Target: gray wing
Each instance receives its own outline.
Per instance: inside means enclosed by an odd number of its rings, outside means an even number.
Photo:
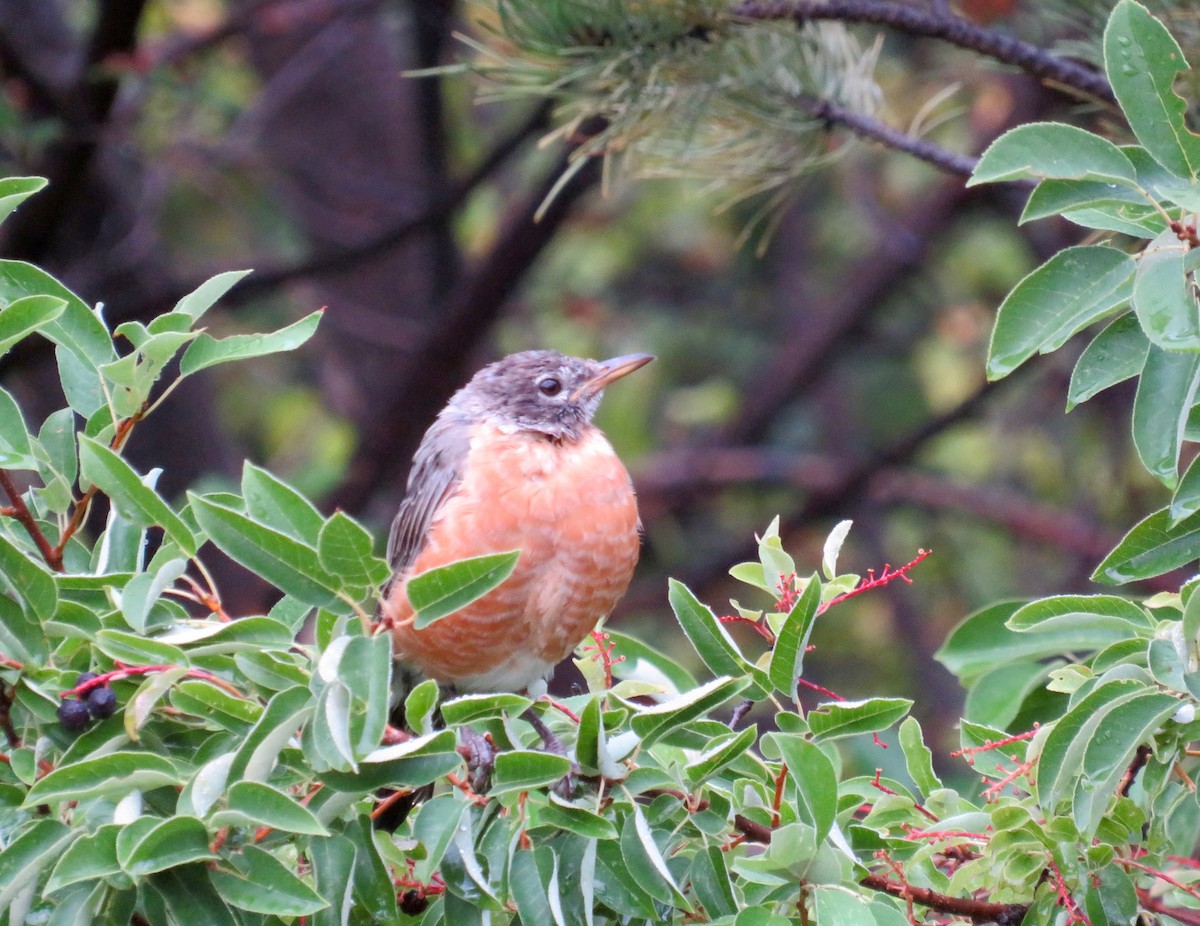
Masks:
[[[470,440],[470,426],[468,422],[440,417],[427,431],[415,456],[407,485],[407,493],[391,526],[387,548],[387,558],[395,576],[408,568],[416,559],[423,547],[428,530],[438,510],[453,493],[459,483]]]

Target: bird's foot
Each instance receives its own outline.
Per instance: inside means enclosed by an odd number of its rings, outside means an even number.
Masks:
[[[567,758],[569,758],[566,748],[561,739],[553,733],[531,706],[522,714],[522,718],[526,720],[538,734],[542,741],[544,750],[549,753]],[[561,779],[553,786],[553,790],[561,797],[568,800],[574,795],[576,783],[575,779],[579,772],[578,766],[572,760],[571,765],[571,771]]]
[[[458,751],[466,759],[468,774],[468,786],[477,794],[485,793],[490,785],[490,779],[494,767],[497,750],[489,734],[480,734],[465,726],[459,729],[461,744]]]

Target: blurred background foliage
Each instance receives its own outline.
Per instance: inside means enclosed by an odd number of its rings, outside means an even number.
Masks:
[[[988,385],[983,362],[995,308],[1014,282],[1057,249],[1083,240],[1085,231],[1053,219],[1019,227],[1020,189],[963,186],[962,174],[854,137],[835,119],[806,116],[804,161],[787,162],[787,182],[742,198],[758,176],[747,162],[761,126],[723,153],[711,149],[718,113],[696,105],[697,145],[713,171],[707,181],[671,178],[672,152],[599,164],[613,119],[587,119],[586,95],[545,103],[536,92],[515,92],[493,73],[411,77],[410,72],[459,64],[496,65],[479,47],[526,61],[503,37],[492,5],[443,0],[0,0],[0,172],[49,176],[52,184],[5,225],[0,255],[39,262],[116,322],[158,314],[207,275],[230,268],[256,268],[209,317],[222,334],[279,325],[328,304],[320,334],[301,352],[187,382],[184,396],[138,431],[131,458],[165,465],[163,491],[234,479],[245,456],[371,525],[381,539],[402,495],[408,459],[435,412],[477,367],[505,352],[545,346],[594,357],[651,350],[659,362],[609,392],[600,421],[635,475],[647,536],[635,584],[613,619],[623,631],[686,652],[665,602],[666,576],[678,576],[721,613],[733,588],[725,570],[752,552],[753,532],[781,513],[786,546],[813,563],[833,522],[855,519],[841,567],[861,573],[935,552],[903,583],[842,605],[816,628],[807,676],[843,696],[909,695],[929,736],[949,749],[962,694],[931,655],[963,615],[996,599],[1089,590],[1088,574],[1128,526],[1168,497],[1137,465],[1126,429],[1132,390],[1119,386],[1063,417],[1065,385],[1080,343]],[[967,49],[877,24],[846,24],[837,52],[863,65],[843,102],[868,118],[968,160],[1008,127],[1038,118],[1113,129],[1105,103],[1037,80]],[[1109,2],[915,1],[910,6],[1083,58],[1095,54]],[[26,408],[55,409],[53,357],[45,345],[6,357],[0,377]],[[248,614],[267,605],[265,590],[229,566],[220,582],[229,610]],[[1194,3],[1156,3],[1188,43]],[[677,15],[713,16],[725,4],[667,2]]]

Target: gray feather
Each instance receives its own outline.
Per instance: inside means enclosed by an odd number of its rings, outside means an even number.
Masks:
[[[387,549],[387,558],[395,576],[402,573],[410,567],[420,554],[433,519],[446,500],[452,496],[460,481],[470,439],[470,423],[456,416],[444,413],[427,431],[415,456],[407,485],[407,493],[391,526]]]

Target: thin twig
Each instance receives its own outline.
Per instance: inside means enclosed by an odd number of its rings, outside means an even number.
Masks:
[[[63,571],[61,552],[57,550],[51,545],[30,511],[7,470],[0,469],[0,484],[10,500],[13,516],[24,528],[36,545],[43,558],[52,569],[59,572]]]
[[[939,39],[1016,67],[1052,85],[1070,89],[1081,95],[1110,103],[1115,101],[1112,89],[1104,75],[1085,65],[1053,54],[1040,47],[995,30],[978,25],[951,13],[928,10],[886,0],[747,0],[734,8],[734,15],[753,20],[791,19],[798,24],[818,20],[833,20],[886,26],[907,34]]]
[[[936,143],[909,135],[867,115],[856,112],[828,99],[801,94],[793,97],[797,104],[815,118],[829,123],[842,125],[857,136],[878,142],[889,148],[908,154],[945,172],[969,178],[974,170],[978,159],[953,152]]]

